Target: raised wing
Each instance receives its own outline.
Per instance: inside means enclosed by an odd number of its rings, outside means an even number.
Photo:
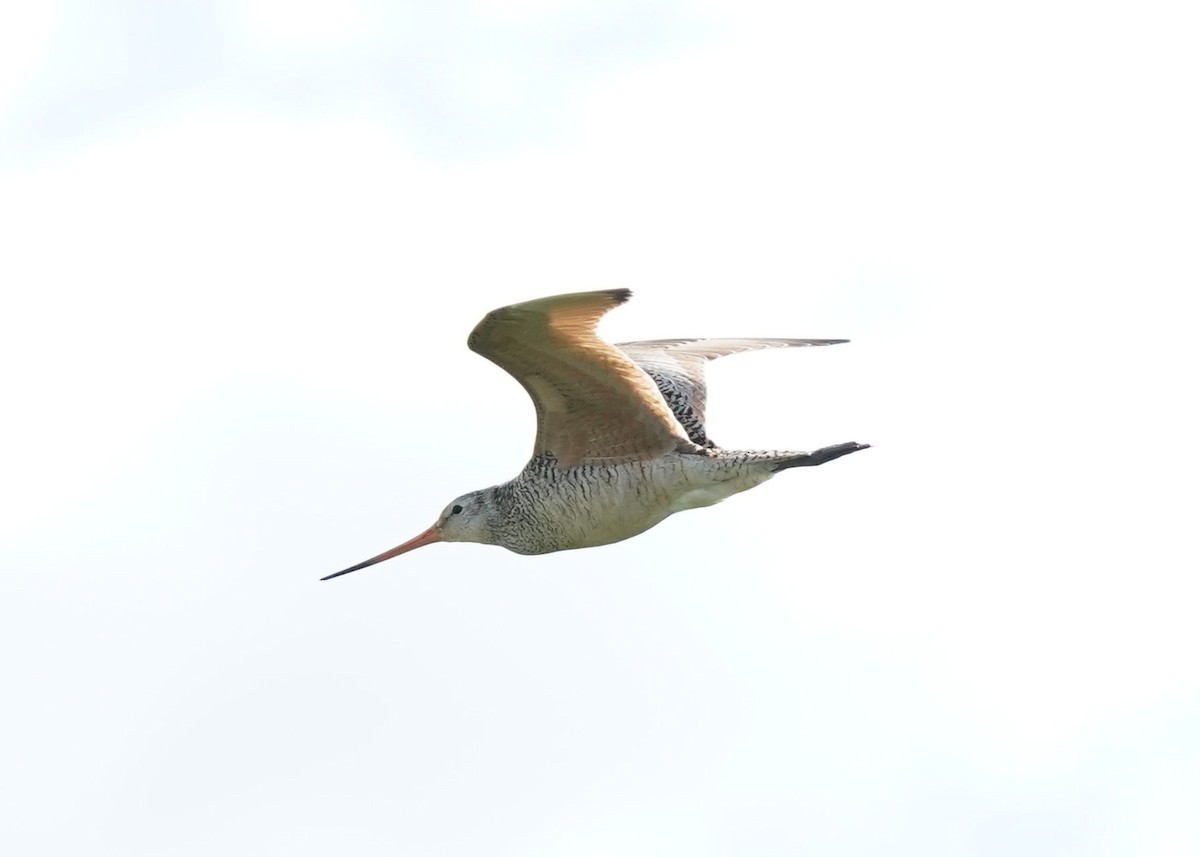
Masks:
[[[704,425],[704,411],[706,400],[704,365],[707,361],[731,354],[768,348],[819,346],[846,343],[846,339],[809,339],[738,338],[734,339],[670,339],[621,343],[616,345],[631,358],[649,375],[692,442],[711,449],[716,445],[707,437]]]
[[[595,328],[600,316],[632,296],[627,288],[561,295],[516,304],[491,311],[472,331],[467,345],[511,374],[528,391],[537,412],[537,435],[533,454],[552,457],[561,468],[592,461],[649,460],[678,447],[695,449],[651,378],[622,351],[596,337]]]

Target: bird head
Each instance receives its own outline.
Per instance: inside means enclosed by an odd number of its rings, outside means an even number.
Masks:
[[[466,542],[487,543],[491,540],[489,523],[493,507],[487,489],[462,495],[447,505],[435,523],[428,529],[411,539],[383,553],[321,579],[326,580],[379,563],[423,546],[437,542]]]

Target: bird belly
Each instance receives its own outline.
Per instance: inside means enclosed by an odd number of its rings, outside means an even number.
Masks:
[[[672,510],[666,498],[659,495],[651,484],[633,479],[614,478],[611,482],[591,485],[586,492],[580,492],[548,517],[547,524],[552,536],[552,550],[599,546],[624,540],[650,529],[671,514]]]
[[[677,455],[649,461],[559,470],[547,480],[545,470],[535,482],[539,497],[528,497],[523,507],[522,524],[497,541],[518,553],[536,554],[609,544],[641,534],[676,512],[708,506],[762,482],[766,474],[741,468],[714,467],[714,461],[703,456]]]
[[[752,486],[748,485],[742,486],[736,485],[734,479],[718,484],[686,490],[675,497],[670,505],[670,514],[682,511],[713,505]]]

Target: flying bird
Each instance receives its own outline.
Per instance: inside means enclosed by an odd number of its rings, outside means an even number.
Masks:
[[[639,535],[676,512],[707,506],[761,484],[784,469],[818,465],[866,448],[867,444],[847,442],[812,451],[736,451],[719,448],[706,434],[704,364],[718,357],[757,349],[830,345],[847,342],[842,339],[670,339],[609,344],[596,335],[597,320],[632,296],[627,288],[560,295],[515,304],[489,312],[470,334],[467,346],[504,369],[526,389],[537,411],[537,429],[532,458],[511,481],[462,495],[449,504],[430,528],[404,543],[321,580],[353,572],[435,542],[471,542],[499,545],[520,554],[536,554],[608,544]]]

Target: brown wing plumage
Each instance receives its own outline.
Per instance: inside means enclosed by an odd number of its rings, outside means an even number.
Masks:
[[[653,381],[629,356],[594,334],[599,317],[632,296],[627,288],[562,295],[515,304],[492,311],[472,331],[467,345],[511,374],[528,391],[537,412],[537,435],[533,454],[554,458],[560,467],[571,467],[584,462],[651,459],[678,447],[695,448]]]
[[[701,446],[711,448],[716,446],[707,436],[704,424],[706,396],[704,365],[707,361],[731,354],[768,348],[819,346],[844,343],[849,340],[837,339],[736,338],[732,339],[673,339],[620,343],[616,346],[632,358],[654,381],[676,418],[693,442]]]

